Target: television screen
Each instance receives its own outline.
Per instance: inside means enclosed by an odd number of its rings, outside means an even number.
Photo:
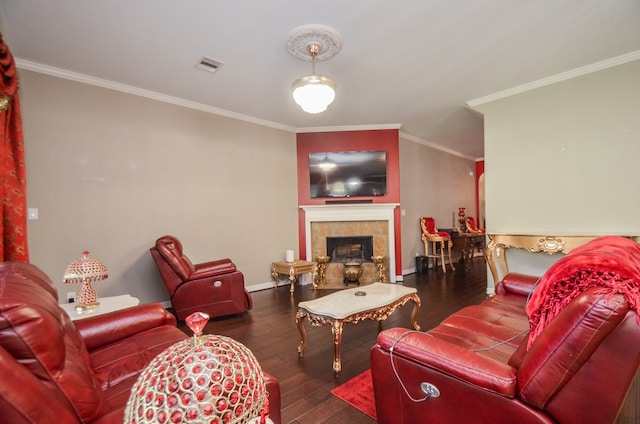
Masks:
[[[386,151],[351,151],[347,152],[332,152],[310,153],[309,158],[310,182],[310,194],[312,198],[329,197],[376,196],[385,195],[387,191],[386,182],[387,170]]]

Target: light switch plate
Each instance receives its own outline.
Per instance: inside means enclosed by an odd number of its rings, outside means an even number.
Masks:
[[[36,208],[28,208],[28,219],[31,220],[37,220],[38,218],[38,209]]]

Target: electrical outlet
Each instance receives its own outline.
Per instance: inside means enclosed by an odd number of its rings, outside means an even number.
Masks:
[[[75,301],[76,296],[76,292],[67,292],[67,302],[70,303],[74,303]]]

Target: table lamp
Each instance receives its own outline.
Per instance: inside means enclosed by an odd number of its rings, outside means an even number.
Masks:
[[[68,284],[73,283],[82,283],[81,291],[76,300],[76,309],[81,310],[85,310],[97,308],[100,304],[97,300],[97,295],[90,282],[103,280],[108,278],[107,266],[100,260],[88,257],[89,252],[84,250],[82,258],[76,260],[67,266],[64,273],[64,283]]]
[[[268,417],[268,397],[264,375],[258,362],[250,350],[242,344],[228,337],[217,335],[201,335],[209,318],[207,314],[197,312],[184,319],[195,336],[177,343],[164,350],[145,368],[132,388],[126,407],[124,417],[125,424],[198,422],[196,423],[248,423],[252,424],[273,423]]]

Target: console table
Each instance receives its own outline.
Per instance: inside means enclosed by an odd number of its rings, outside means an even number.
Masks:
[[[475,249],[484,249],[485,245],[485,234],[481,233],[467,233],[453,232],[451,238],[452,238],[453,248],[461,251],[461,261],[464,262],[473,258]]]
[[[494,287],[508,273],[508,269],[505,255],[506,249],[512,248],[521,249],[534,253],[544,253],[550,255],[561,253],[565,254],[573,249],[601,236],[602,235],[525,235],[503,234],[488,234],[489,242],[486,249],[486,258],[494,280]],[[623,236],[637,241],[639,236]]]

